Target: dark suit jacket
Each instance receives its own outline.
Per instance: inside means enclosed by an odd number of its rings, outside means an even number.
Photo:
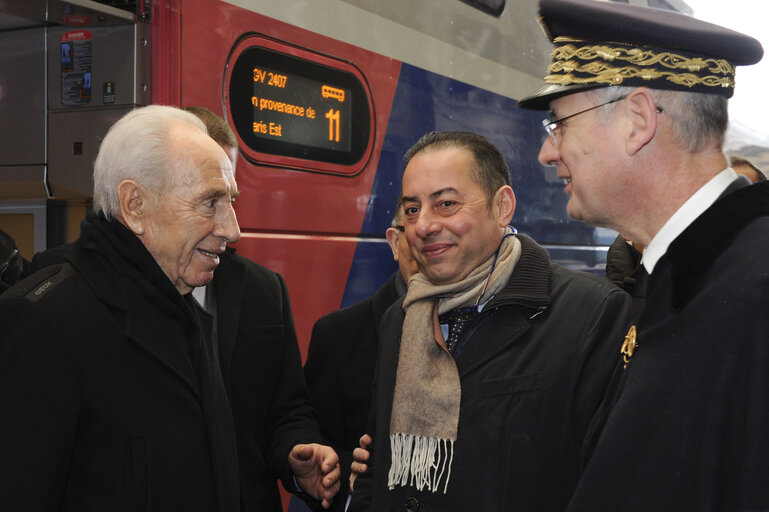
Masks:
[[[295,490],[288,464],[288,456],[294,445],[302,443],[324,443],[315,416],[311,408],[302,372],[300,355],[286,286],[282,276],[228,250],[221,258],[219,267],[215,271],[213,284],[216,297],[219,359],[235,422],[240,462],[243,511],[282,511],[276,480],[280,478],[289,491]]]
[[[5,414],[0,422],[0,502],[4,511],[165,511],[234,512],[239,510],[238,468],[234,429],[225,392],[210,349],[204,345],[198,377],[184,348],[158,312],[126,277],[116,272],[101,254],[76,247],[66,255],[69,262],[45,268],[15,286],[0,297],[0,403]]]
[[[563,511],[578,478],[580,448],[587,428],[602,399],[608,381],[618,361],[630,307],[630,297],[605,279],[550,264],[547,252],[528,237],[519,235],[523,252],[508,283],[464,329],[466,344],[456,360],[461,383],[460,417],[447,493],[420,491],[411,485],[388,490],[387,482],[391,459],[389,430],[404,311],[395,305],[383,316],[380,333],[381,347],[377,363],[374,448],[369,471],[357,479],[350,511],[373,510],[378,512],[402,510],[437,511]]]
[[[769,181],[741,188],[720,198],[673,241],[648,280],[645,307],[638,321],[637,348],[622,376],[617,393],[604,405],[610,412],[569,508],[574,511],[769,511],[769,342]]]
[[[371,399],[370,380],[374,373],[378,343],[377,334],[380,320],[386,309],[399,298],[397,282],[404,291],[406,286],[398,270],[377,291],[372,297],[320,318],[314,325],[307,360],[304,367],[304,375],[311,394],[312,405],[318,411],[322,432],[339,455],[342,472],[342,487],[332,509],[343,510],[349,488],[347,484],[351,470],[352,450],[358,446],[359,438],[365,433]]]

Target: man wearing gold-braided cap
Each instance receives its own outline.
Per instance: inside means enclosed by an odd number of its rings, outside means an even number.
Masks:
[[[704,511],[769,510],[769,293],[769,187],[766,182],[752,185],[730,167],[722,149],[728,121],[727,102],[735,87],[735,66],[758,63],[764,51],[754,38],[677,13],[619,3],[584,0],[540,0],[540,22],[555,47],[543,88],[518,103],[523,108],[551,111],[543,125],[547,134],[539,154],[541,164],[557,167],[557,175],[565,180],[569,215],[593,225],[610,227],[645,248],[641,262],[648,276],[645,304],[617,356],[617,373],[583,449],[583,470],[568,511]]]

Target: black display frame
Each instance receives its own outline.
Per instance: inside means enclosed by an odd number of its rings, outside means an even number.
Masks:
[[[251,151],[262,154],[346,166],[353,166],[367,156],[371,135],[371,109],[366,88],[357,76],[345,70],[332,67],[258,45],[253,45],[240,52],[232,66],[229,81],[229,90],[228,101],[233,124],[241,140]],[[253,107],[251,100],[253,93],[253,71],[254,67],[263,67],[278,72],[302,77],[314,81],[349,90],[352,98],[351,113],[352,124],[350,132],[351,140],[349,151],[337,150],[259,137],[253,133]]]

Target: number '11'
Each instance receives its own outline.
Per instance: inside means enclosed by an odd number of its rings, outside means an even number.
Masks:
[[[325,116],[329,121],[329,141],[335,142],[339,142],[340,136],[340,111],[338,110],[330,109]]]

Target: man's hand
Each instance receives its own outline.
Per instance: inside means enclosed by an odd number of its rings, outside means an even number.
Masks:
[[[339,490],[340,486],[339,480],[340,476],[339,458],[331,447],[314,443],[312,444],[299,444],[294,446],[289,456],[289,466],[302,490],[317,500],[321,501],[323,508],[329,508],[333,498]]]
[[[370,457],[370,453],[367,448],[373,441],[370,435],[364,434],[359,441],[359,448],[355,448],[353,452],[353,461],[351,465],[351,474],[349,480],[350,492],[353,492],[354,488],[354,482],[358,475],[366,471],[368,467],[366,463]]]

